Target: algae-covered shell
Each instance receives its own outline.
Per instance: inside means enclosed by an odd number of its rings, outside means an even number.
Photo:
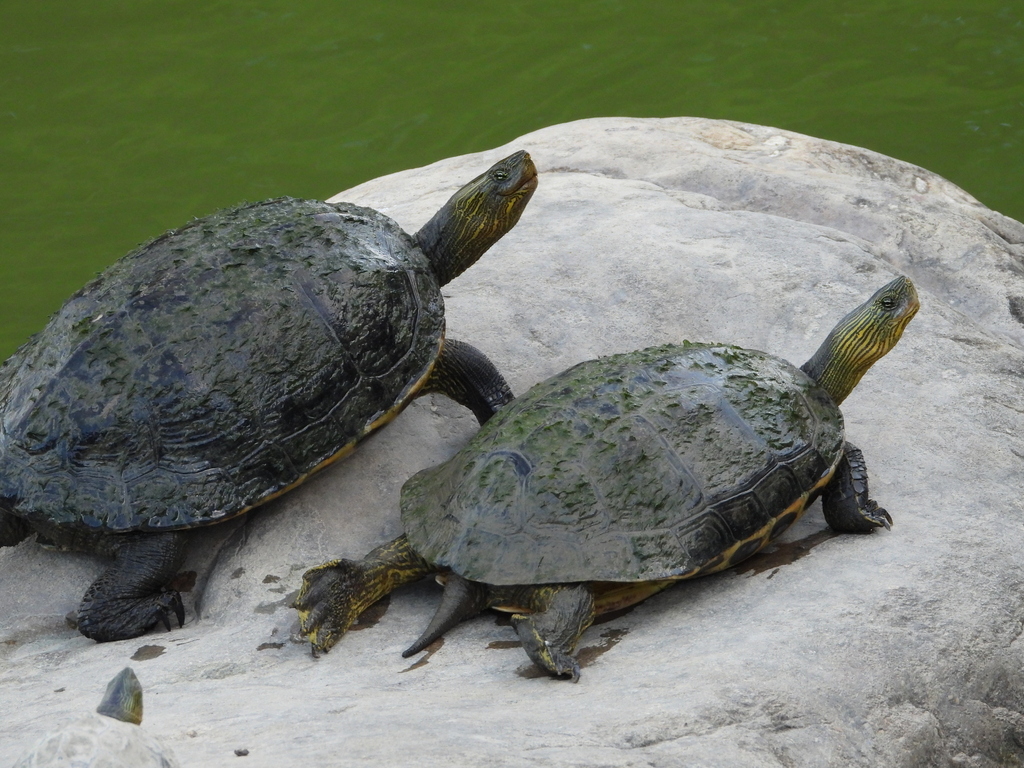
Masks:
[[[540,384],[501,410],[462,451],[445,463],[417,474],[402,490],[402,520],[411,545],[426,560],[471,580],[498,585],[593,581],[641,581],[682,578],[723,569],[751,554],[797,519],[814,493],[828,481],[843,453],[842,414],[826,392],[799,369],[772,355],[733,347],[686,344],[653,348],[582,363]]]
[[[70,299],[46,327],[0,368],[0,496],[18,500],[16,513],[36,522],[83,526],[98,531],[170,530],[220,522],[284,490],[350,448],[360,438],[410,400],[436,359],[444,332],[443,303],[437,278],[416,242],[386,215],[358,206],[283,198],[221,211],[158,238],[126,256]]]

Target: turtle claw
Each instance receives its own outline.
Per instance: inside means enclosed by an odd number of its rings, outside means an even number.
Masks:
[[[888,512],[869,497],[867,472],[862,451],[846,442],[845,452],[837,466],[834,478],[825,488],[822,495],[822,508],[827,523],[836,531],[855,533],[867,533],[882,527],[890,531],[893,522]]]
[[[174,592],[174,610],[178,623],[179,628],[183,627],[185,619],[185,612],[183,603],[179,592]]]
[[[179,592],[175,591],[169,591],[162,594],[160,598],[159,618],[162,623],[168,632],[172,629],[169,617],[172,612],[177,620],[179,629],[184,625],[185,615],[184,606]]]
[[[310,639],[314,656],[331,649],[366,609],[397,587],[423,577],[436,570],[413,551],[403,535],[375,549],[360,561],[343,559],[331,561],[307,571],[303,576],[302,586],[292,605],[299,613],[300,635]]]
[[[578,661],[569,653],[543,637],[535,623],[530,616],[517,614],[512,617],[512,622],[527,654],[533,662],[554,677],[576,683],[580,677],[580,667]]]
[[[292,605],[299,613],[300,634],[310,640],[313,656],[328,652],[342,637],[362,611],[358,604],[358,594],[364,590],[365,572],[360,564],[350,560],[335,560],[309,570],[304,574],[302,586]]]
[[[182,532],[124,534],[119,540],[113,562],[102,575],[91,584],[84,594],[78,610],[78,629],[85,636],[98,642],[124,640],[140,636],[159,624],[171,631],[171,616],[177,617],[179,627],[184,625],[185,612],[180,593],[176,590],[157,586],[171,584],[184,558],[186,535]]]
[[[862,514],[865,520],[877,527],[883,527],[887,530],[891,530],[893,523],[892,519],[886,509],[879,507],[877,503],[873,500],[869,500]]]
[[[553,663],[554,669],[549,671],[554,676],[560,679],[564,679],[574,683],[578,683],[580,676],[580,667],[578,661],[570,655],[553,652],[551,656]]]
[[[173,629],[169,617],[173,615],[177,620],[179,629],[184,625],[185,615],[184,606],[179,592],[171,590],[159,594],[154,600],[155,604],[154,611],[155,618],[150,627],[160,622],[165,628],[169,632]]]
[[[173,590],[155,594],[149,597],[129,598],[115,598],[100,601],[85,599],[79,609],[78,628],[83,635],[99,642],[127,639],[139,636],[158,624],[162,624],[168,632],[173,628],[169,619],[172,615],[177,619],[179,627],[183,626],[185,617],[183,602],[179,593]]]

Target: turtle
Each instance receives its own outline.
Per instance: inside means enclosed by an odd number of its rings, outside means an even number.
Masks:
[[[437,391],[468,407],[482,424],[513,395],[489,358],[470,344],[446,338],[442,287],[472,264],[517,222],[537,186],[537,170],[528,152],[518,150],[463,186],[414,236],[381,212],[352,204],[281,198],[226,209],[153,239],[122,258],[70,298],[43,328],[0,367],[0,547],[16,544],[35,532],[42,544],[111,556],[113,563],[86,591],[76,614],[80,633],[99,642],[137,637],[159,623],[185,622],[181,595],[169,585],[183,561],[189,530],[234,518],[300,484],[313,473],[351,452],[358,442],[391,420],[418,395]]]
[[[295,601],[301,633],[310,640],[314,656],[331,648],[363,610],[396,587],[435,572],[445,585],[437,612],[422,635],[403,655],[417,653],[463,619],[490,607],[510,612],[518,637],[532,661],[551,676],[579,679],[576,643],[596,616],[632,605],[680,580],[718,572],[747,559],[794,523],[819,495],[827,524],[839,532],[866,532],[892,525],[891,515],[869,496],[864,454],[846,440],[840,405],[868,368],[894,346],[920,305],[912,282],[901,275],[836,324],[815,354],[800,368],[767,353],[728,345],[686,342],[659,346],[583,362],[537,385],[505,407],[448,461],[412,476],[401,489],[402,535],[359,560],[337,559],[306,571]]]
[[[45,736],[16,763],[14,768],[57,768],[62,765],[81,768],[178,768],[179,764],[172,751],[139,727],[143,712],[141,684],[131,667],[126,667],[109,682],[104,697],[95,712],[85,716]]]

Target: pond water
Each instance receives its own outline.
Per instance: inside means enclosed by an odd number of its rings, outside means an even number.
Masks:
[[[591,116],[704,116],[766,124],[867,147],[926,167],[953,180],[990,207],[1024,219],[1024,6],[1007,2],[744,0],[528,0],[490,5],[475,0],[360,2],[341,0],[93,0],[87,3],[9,0],[0,6],[0,358],[5,357],[91,276],[144,240],[231,203],[283,195],[323,198],[374,176],[501,144],[545,125]]]

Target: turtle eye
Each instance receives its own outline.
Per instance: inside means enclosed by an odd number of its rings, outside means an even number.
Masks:
[[[509,176],[508,172],[504,170],[499,169],[493,173],[493,177],[495,180],[502,181],[506,180]]]
[[[882,309],[888,311],[895,309],[897,305],[897,301],[895,297],[888,295],[882,297],[879,302]]]

